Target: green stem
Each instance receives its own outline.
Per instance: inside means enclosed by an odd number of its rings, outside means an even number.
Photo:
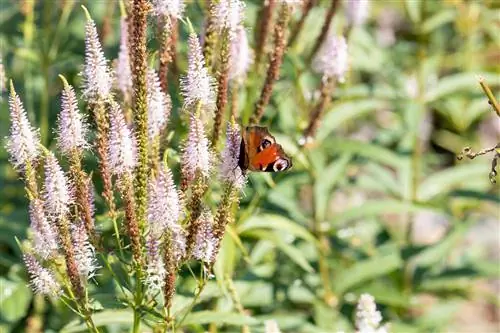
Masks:
[[[489,87],[482,77],[479,80],[479,84],[480,84],[483,90],[487,96],[489,100],[490,105],[492,106],[498,116],[500,117],[500,105],[497,101],[494,95]]]
[[[189,306],[188,307],[183,316],[177,323],[175,327],[180,328],[183,322],[186,318],[191,312],[193,308],[196,304],[198,300],[206,285],[207,279],[202,279],[204,280],[199,281],[198,290]]]

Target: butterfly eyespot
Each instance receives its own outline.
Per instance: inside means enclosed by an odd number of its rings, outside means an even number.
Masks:
[[[273,170],[277,172],[285,170],[289,167],[289,163],[288,161],[284,159],[279,159],[281,160],[276,161],[273,166]]]
[[[267,139],[263,139],[261,142],[261,143],[257,149],[258,152],[260,152],[269,147],[273,144],[272,143],[271,141]]]

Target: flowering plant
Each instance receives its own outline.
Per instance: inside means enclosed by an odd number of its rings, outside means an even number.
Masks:
[[[470,158],[494,152],[490,170],[483,163],[455,165],[455,154],[473,138],[474,128],[491,109],[499,113],[497,100],[487,81],[495,86],[499,77],[479,61],[462,74],[460,55],[439,68],[442,41],[474,24],[481,37],[492,33],[474,20],[478,5],[487,17],[493,11],[486,5],[463,4],[451,10],[442,4],[421,7],[407,3],[406,13],[366,0],[279,0],[253,1],[231,0],[192,1],[170,0],[132,0],[77,7],[74,2],[61,2],[56,8],[59,24],[40,36],[40,67],[19,71],[18,61],[34,58],[27,50],[38,47],[32,36],[38,23],[38,6],[43,6],[43,22],[50,22],[50,6],[27,1],[19,8],[23,18],[23,50],[9,49],[0,65],[0,92],[8,95],[8,116],[5,149],[12,167],[6,168],[6,203],[12,196],[10,188],[22,188],[26,201],[20,210],[28,212],[29,229],[15,229],[16,243],[6,245],[13,258],[0,256],[1,287],[7,301],[0,300],[0,326],[36,332],[46,328],[59,331],[210,332],[226,331],[259,332],[375,332],[443,330],[445,320],[433,322],[433,313],[423,313],[427,302],[437,307],[468,293],[461,278],[491,277],[491,266],[483,252],[460,256],[458,243],[475,224],[491,216],[492,184],[500,154],[497,142],[476,153],[467,147],[462,153]],[[473,91],[470,75],[475,66],[485,66],[480,83],[485,93]],[[0,231],[4,227],[3,218],[12,205],[0,206]],[[44,82],[43,94],[33,96],[33,86]],[[453,110],[465,105],[469,113],[457,117]],[[427,223],[440,230],[433,232],[418,232]],[[30,79],[30,75],[42,70],[44,80]],[[461,90],[466,90],[475,103],[467,104]],[[56,113],[51,114],[51,100],[59,101]],[[9,296],[21,305],[9,308]],[[25,297],[16,297],[11,284]],[[436,238],[418,239],[422,233]],[[71,52],[82,57],[64,58]],[[68,63],[78,64],[78,74]]]

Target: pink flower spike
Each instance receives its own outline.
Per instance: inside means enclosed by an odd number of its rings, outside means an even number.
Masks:
[[[110,127],[109,148],[109,152],[108,156],[109,160],[109,167],[112,174],[120,176],[132,173],[136,165],[136,142],[131,130],[125,121],[123,113],[120,107],[116,102],[111,105],[110,118]]]
[[[160,237],[167,229],[172,229],[181,228],[178,223],[181,216],[181,205],[178,191],[176,189],[172,174],[166,165],[161,165],[157,178],[152,178],[149,183],[148,197],[148,217],[150,233],[154,234],[156,237]]]
[[[197,231],[195,241],[195,245],[193,249],[193,257],[198,260],[208,263],[214,262],[215,258],[215,252],[217,244],[217,240],[214,236],[213,231],[214,219],[212,214],[209,209],[205,209],[202,213],[199,218],[199,227]]]
[[[89,16],[85,28],[85,57],[84,68],[82,73],[83,79],[83,95],[88,102],[95,102],[98,100],[106,99],[110,94],[112,86],[112,81],[111,72],[109,68],[100,43],[95,23]]]
[[[153,14],[156,16],[171,16],[180,19],[184,11],[185,5],[183,0],[152,0],[153,10]]]
[[[30,277],[30,285],[32,289],[35,293],[44,295],[53,296],[57,296],[62,293],[60,284],[56,280],[54,275],[49,269],[42,267],[35,257],[31,254],[23,254],[23,259]]]
[[[181,89],[184,99],[184,108],[196,105],[199,101],[205,110],[212,110],[215,106],[215,95],[214,91],[215,81],[209,74],[207,69],[205,66],[205,62],[197,35],[192,32],[189,37],[188,44],[189,49],[188,56],[188,68],[186,76],[181,79]]]
[[[10,131],[10,135],[7,139],[6,148],[10,156],[10,161],[16,170],[20,171],[23,170],[27,162],[33,163],[36,158],[38,157],[40,140],[38,131],[33,128],[29,122],[27,114],[19,97],[11,84],[11,91],[9,99],[9,107],[11,124]]]
[[[165,283],[165,277],[167,273],[160,249],[160,240],[151,233],[149,233],[146,238],[146,253],[147,263],[145,284],[149,291],[153,292],[158,291],[162,289]]]
[[[95,271],[99,268],[98,266],[94,248],[90,242],[84,224],[81,220],[77,220],[71,227],[71,232],[73,244],[75,255],[75,259],[77,266],[78,271],[80,276],[85,279],[90,279],[95,275]]]
[[[67,215],[69,211],[69,206],[73,203],[74,199],[69,181],[52,152],[49,152],[45,160],[45,177],[43,193],[43,197],[45,204],[45,209],[48,216],[52,219],[56,219],[61,218]]]
[[[235,31],[235,37],[231,43],[231,51],[229,74],[229,78],[232,80],[244,79],[246,76],[249,69],[253,62],[253,53],[250,47],[248,41],[246,29],[240,24]]]
[[[132,80],[132,76],[129,53],[128,42],[129,35],[128,32],[128,23],[126,18],[122,17],[120,23],[120,44],[115,74],[116,82],[118,88],[124,96],[131,94],[133,85]]]
[[[82,114],[79,112],[75,93],[72,86],[66,84],[62,92],[61,103],[61,111],[59,115],[56,133],[58,147],[60,151],[66,154],[70,154],[74,150],[80,150],[85,148],[89,145],[86,140],[86,136],[88,132],[88,126]]]
[[[212,9],[212,14],[214,18],[215,27],[220,33],[224,28],[229,29],[230,35],[234,35],[234,33],[241,22],[243,18],[244,14],[245,4],[240,0],[220,0]]]
[[[161,132],[166,126],[171,110],[171,101],[170,96],[161,90],[160,83],[158,76],[154,69],[149,69],[147,76],[147,81],[148,115],[148,132],[150,141],[160,134]]]
[[[40,199],[36,198],[31,201],[29,206],[30,226],[33,231],[33,247],[37,254],[44,259],[49,259],[58,251],[58,235],[54,227],[47,218],[44,209],[44,204]]]
[[[238,125],[236,124],[229,123],[227,127],[226,136],[226,144],[222,152],[220,168],[220,178],[224,181],[232,183],[235,188],[240,189],[245,185],[246,178],[243,174],[241,169],[238,164],[240,152],[241,138],[241,133]]]
[[[369,17],[370,1],[368,0],[348,0],[347,5],[347,19],[350,25],[355,26],[359,26],[364,24]]]
[[[191,113],[188,136],[183,148],[182,161],[182,171],[188,182],[191,182],[195,177],[198,172],[205,177],[209,175],[212,164],[211,162],[212,158],[209,148],[209,142],[206,136],[203,124],[200,118]]]
[[[317,54],[313,60],[312,66],[314,71],[322,75],[326,78],[336,78],[338,82],[342,83],[345,82],[345,76],[349,67],[348,47],[345,39],[343,36],[329,35],[320,48]]]

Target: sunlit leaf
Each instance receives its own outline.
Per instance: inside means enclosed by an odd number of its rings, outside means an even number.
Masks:
[[[399,253],[394,252],[386,255],[375,255],[369,259],[358,262],[346,269],[338,272],[334,281],[332,281],[336,294],[341,294],[353,287],[360,284],[388,274],[401,267],[403,262]]]
[[[315,241],[315,237],[306,229],[302,226],[293,221],[281,216],[272,214],[263,214],[261,215],[253,216],[238,225],[237,228],[238,233],[243,234],[247,231],[251,230],[267,228],[271,229],[285,233],[289,233],[305,240],[313,242]]]
[[[295,247],[287,243],[283,240],[281,236],[274,232],[258,230],[247,231],[246,235],[255,238],[268,240],[271,242],[285,254],[295,263],[303,269],[308,272],[313,272],[314,270],[302,253]]]
[[[125,327],[131,327],[133,323],[133,313],[131,309],[122,309],[120,310],[107,310],[97,313],[92,316],[93,322],[99,327],[109,325],[122,325]],[[80,320],[76,320],[71,322],[61,329],[61,333],[66,333],[87,332],[88,330],[87,325]]]
[[[15,322],[24,317],[27,313],[28,308],[32,298],[32,294],[24,281],[10,281],[0,276],[0,317],[3,321],[10,322]]]

